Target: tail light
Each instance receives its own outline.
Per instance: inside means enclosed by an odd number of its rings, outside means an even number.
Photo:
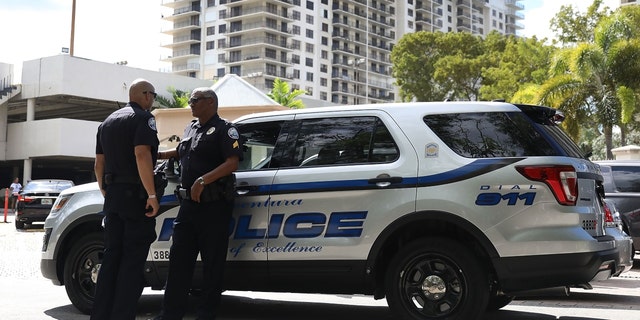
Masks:
[[[35,200],[35,198],[34,197],[19,195],[17,199],[18,202],[22,202],[29,203]]]
[[[608,227],[615,227],[615,223],[613,214],[610,207],[609,206],[605,201],[603,204],[603,205],[605,216],[605,225]]]
[[[550,188],[558,202],[562,205],[575,206],[578,195],[577,176],[574,166],[518,166],[516,168],[522,175],[531,180],[543,182]]]

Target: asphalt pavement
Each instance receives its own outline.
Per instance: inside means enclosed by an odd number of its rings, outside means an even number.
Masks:
[[[2,211],[0,211],[0,301],[2,305],[0,320],[39,320],[48,319],[71,320],[88,320],[88,316],[80,313],[72,306],[63,287],[54,285],[40,275],[39,264],[43,232],[41,225],[31,229],[16,231],[12,213],[7,214],[7,223],[3,223]],[[548,320],[552,319],[569,320],[640,320],[640,266],[619,277],[595,284],[593,290],[572,289],[568,297],[557,291],[548,291],[541,295],[519,298],[501,310],[487,314],[480,318],[484,320]],[[251,319],[272,320],[348,320],[394,320],[398,319],[388,308],[385,300],[376,300],[366,296],[247,292],[229,291],[224,293],[219,320],[247,320]],[[150,319],[160,311],[163,292],[145,289],[139,303],[138,320]],[[186,315],[185,320],[194,319],[193,313]],[[635,261],[640,265],[640,260]]]

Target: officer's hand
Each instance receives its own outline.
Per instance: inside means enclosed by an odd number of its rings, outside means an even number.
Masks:
[[[159,208],[158,198],[148,198],[147,201],[145,208],[147,209],[147,211],[144,216],[150,217],[154,217],[158,214]]]
[[[199,183],[194,183],[191,188],[190,194],[191,200],[199,203],[200,201],[201,196],[204,189],[204,186]]]

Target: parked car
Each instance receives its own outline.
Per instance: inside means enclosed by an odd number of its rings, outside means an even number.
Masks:
[[[612,200],[615,204],[620,213],[623,224],[623,229],[633,240],[633,253],[640,249],[640,160],[608,160],[606,161],[595,161],[600,167],[604,181],[604,187],[605,197]]]
[[[603,204],[605,215],[605,230],[606,234],[615,238],[616,246],[619,251],[619,269],[613,276],[617,276],[630,270],[633,266],[633,244],[632,239],[623,229],[623,223],[615,203],[612,199],[604,199]]]
[[[24,229],[26,224],[31,224],[35,222],[44,222],[49,214],[53,204],[61,191],[74,186],[74,182],[69,180],[49,179],[33,180],[28,182],[20,192],[16,202],[15,221],[15,225],[16,229]]]
[[[235,121],[244,144],[243,159],[236,173],[237,188],[225,275],[225,289],[234,290],[318,293],[368,294],[377,299],[386,298],[389,305],[402,319],[476,319],[488,309],[499,309],[512,301],[514,292],[559,286],[586,285],[593,281],[606,280],[619,270],[619,254],[613,237],[605,235],[604,212],[600,204],[602,175],[555,122],[562,119],[552,108],[495,102],[434,102],[385,104],[301,109],[248,115]],[[40,271],[56,285],[64,285],[72,304],[85,313],[90,311],[103,248],[102,211],[103,198],[95,183],[68,189],[62,192],[45,224]],[[161,198],[161,213],[155,226],[158,237],[151,247],[145,267],[146,286],[162,290],[166,279],[174,221],[178,208],[174,194]],[[194,290],[201,281],[202,272],[194,272]]]

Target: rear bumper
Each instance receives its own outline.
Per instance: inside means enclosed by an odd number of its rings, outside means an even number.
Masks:
[[[496,258],[493,262],[497,272],[502,290],[507,293],[546,288],[568,286],[584,284],[594,281],[606,280],[618,271],[619,252],[618,248],[608,250],[596,252],[565,254],[528,256],[501,258]]]
[[[44,222],[46,219],[51,209],[43,209],[21,208],[23,209],[18,209],[15,216],[15,220],[22,222]]]

